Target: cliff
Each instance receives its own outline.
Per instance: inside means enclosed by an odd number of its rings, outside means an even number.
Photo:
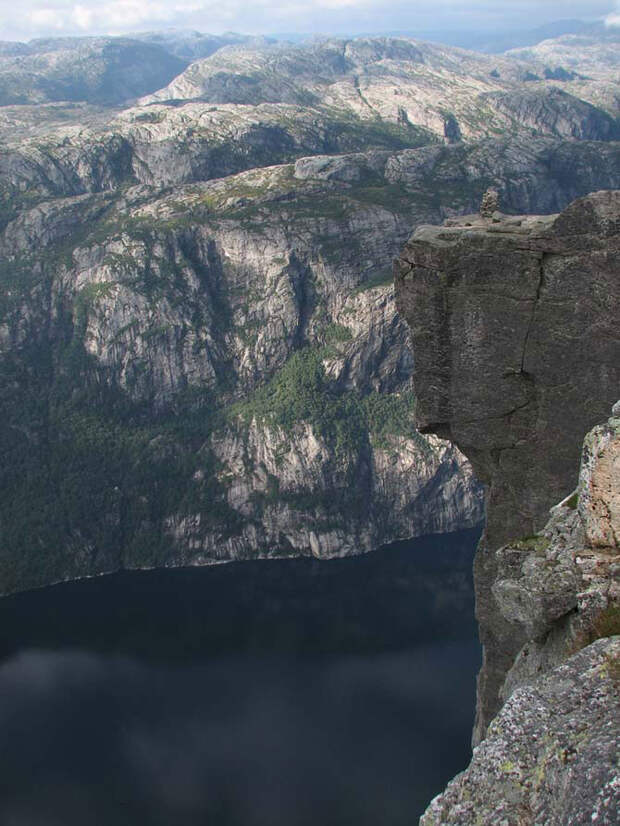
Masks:
[[[618,790],[610,749],[617,732],[617,641],[590,642],[619,633],[619,405],[608,422],[593,429],[580,449],[584,432],[603,419],[618,391],[620,348],[617,329],[620,192],[599,192],[574,202],[560,216],[482,219],[478,216],[448,221],[448,226],[418,228],[396,263],[397,305],[411,327],[416,357],[417,416],[422,429],[450,437],[472,461],[474,471],[487,485],[487,525],[475,565],[477,613],[485,655],[479,681],[474,757],[471,765],[428,810],[422,824],[464,824],[504,820],[508,823],[564,823],[568,812],[575,822],[613,822]]]
[[[405,241],[411,225],[439,221],[447,214],[471,211],[487,181],[497,183],[511,209],[558,209],[575,195],[617,179],[618,144],[537,139],[310,157],[205,181],[215,168],[197,163],[196,143],[183,141],[181,112],[174,108],[156,123],[128,122],[143,149],[126,151],[88,132],[51,134],[45,148],[14,144],[0,160],[8,193],[0,243],[0,378],[0,443],[7,459],[0,467],[0,589],[5,592],[124,568],[197,564],[274,555],[314,554],[325,558],[368,550],[399,538],[471,526],[482,518],[482,499],[469,464],[453,446],[413,430],[412,353],[407,327],[397,313],[387,260]],[[242,162],[226,151],[227,163]]]
[[[588,81],[567,75],[551,81],[541,65],[398,38],[364,38],[275,46],[263,40],[170,33],[161,37],[52,39],[0,48],[0,197],[0,592],[128,567],[194,564],[284,554],[340,555],[366,550],[405,536],[470,526],[482,517],[482,497],[469,464],[454,446],[414,431],[413,356],[406,326],[397,313],[387,261],[415,226],[474,210],[487,186],[498,187],[507,210],[550,212],[595,189],[620,186],[619,142],[614,107],[598,108]]]
[[[480,678],[476,738],[481,737],[500,706],[499,694],[507,672],[525,640],[522,633],[502,617],[491,591],[497,577],[497,549],[510,540],[531,535],[543,527],[549,508],[574,490],[582,435],[605,417],[617,395],[620,376],[620,353],[617,330],[620,191],[606,191],[575,201],[560,216],[483,219],[475,217],[451,220],[448,227],[420,227],[406,245],[396,265],[397,307],[411,328],[416,359],[417,416],[420,429],[450,438],[469,458],[477,475],[487,486],[487,531],[476,562],[477,610],[485,658]]]
[[[124,568],[200,564],[257,557],[311,554],[330,557],[366,551],[399,538],[475,525],[482,518],[482,499],[468,464],[452,446],[413,431],[412,359],[406,326],[396,315],[393,290],[385,264],[392,249],[404,241],[415,203],[405,198],[390,211],[383,204],[385,193],[322,178],[302,166],[283,165],[162,193],[145,187],[50,200],[23,211],[8,223],[0,241],[0,374],[2,378],[0,442],[5,460],[0,468],[0,589],[5,592]],[[340,168],[363,172],[365,157],[340,160]]]
[[[443,795],[435,799],[421,820],[421,826],[468,826],[480,823],[535,824],[597,823],[606,826],[615,825],[620,804],[620,779],[617,762],[617,746],[620,734],[620,469],[620,401],[607,422],[590,432],[584,442],[577,491],[552,509],[550,521],[538,535],[506,545],[497,552],[498,570],[492,594],[504,619],[521,628],[526,640],[507,676],[502,691],[503,708],[492,721],[467,770],[452,781]]]

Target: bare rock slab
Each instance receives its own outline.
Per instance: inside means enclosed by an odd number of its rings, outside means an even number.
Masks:
[[[597,641],[579,652],[562,665],[532,685],[516,691],[490,726],[487,738],[476,748],[469,768],[451,782],[444,794],[434,800],[420,822],[421,826],[477,826],[481,824],[500,824],[504,826],[572,826],[595,823],[599,826],[615,826],[620,805],[620,778],[617,767],[617,750],[620,733],[620,636]]]

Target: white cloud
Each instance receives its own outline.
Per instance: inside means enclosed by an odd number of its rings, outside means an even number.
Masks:
[[[33,26],[48,29],[62,29],[64,25],[63,16],[57,10],[49,9],[35,9],[27,15]]]
[[[571,17],[606,17],[607,25],[617,25],[620,14],[620,6],[609,0],[287,0],[142,0],[21,0],[19,15],[15,14],[14,0],[0,0],[0,40],[9,37],[27,38],[49,34],[123,33],[165,27],[195,28],[214,33],[232,29],[250,33],[286,31],[312,32],[317,31],[347,32],[400,30],[419,31],[444,29],[495,30],[513,27],[528,28],[544,22]]]
[[[620,0],[616,0],[616,11],[611,13],[605,18],[605,22],[606,26],[611,27],[620,27]]]

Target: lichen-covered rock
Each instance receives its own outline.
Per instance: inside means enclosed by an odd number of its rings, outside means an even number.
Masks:
[[[516,690],[490,726],[486,739],[476,748],[469,768],[451,782],[444,793],[434,800],[420,822],[421,826],[481,826],[486,823],[506,826],[564,826],[595,823],[601,826],[615,826],[620,807],[620,775],[618,769],[618,739],[620,735],[620,636],[595,642],[531,685]]]
[[[501,615],[523,634],[526,640],[507,675],[500,695],[505,700],[519,686],[527,683],[564,661],[574,650],[601,636],[620,633],[620,552],[616,545],[604,544],[601,539],[609,539],[610,513],[616,513],[608,505],[616,501],[620,488],[620,472],[609,473],[609,458],[616,456],[620,445],[619,420],[614,414],[608,422],[593,429],[584,440],[578,489],[552,510],[550,519],[541,533],[521,542],[511,543],[497,551],[497,579],[492,589]],[[592,482],[602,478],[602,485]]]
[[[575,557],[578,551],[583,548],[583,529],[578,515],[574,510],[557,517],[548,525],[543,533],[505,546],[497,551],[498,576],[492,587],[492,592],[502,614],[505,619],[522,627],[528,639],[535,640],[545,636],[554,622],[577,606],[577,595],[582,581]]]

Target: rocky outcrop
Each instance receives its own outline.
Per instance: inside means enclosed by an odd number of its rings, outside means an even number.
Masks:
[[[501,93],[493,93],[486,98],[495,108],[515,120],[521,127],[528,126],[537,134],[551,134],[563,137],[590,140],[617,140],[620,136],[620,122],[604,111],[561,90],[553,88],[533,91],[528,89],[519,92]]]
[[[620,796],[616,757],[620,642],[620,401],[605,424],[596,426],[584,439],[578,476],[571,416],[587,423],[594,408],[603,404],[617,390],[620,353],[614,322],[618,298],[619,192],[598,192],[574,203],[559,216],[511,219],[501,215],[447,221],[448,227],[417,229],[397,264],[397,300],[411,325],[415,344],[419,418],[429,430],[451,436],[471,456],[475,471],[487,482],[487,529],[477,553],[475,572],[478,617],[485,655],[478,685],[478,709],[472,762],[429,807],[420,826],[464,826],[495,821],[513,825],[615,822]],[[542,526],[551,495],[566,494]],[[580,334],[589,352],[571,347]],[[552,341],[561,333],[561,347]]]
[[[483,220],[476,217],[449,221],[447,226],[418,228],[395,265],[398,308],[411,327],[415,352],[419,423],[423,430],[451,438],[470,459],[477,475],[487,486],[487,529],[476,560],[477,612],[485,655],[479,685],[476,739],[480,739],[499,708],[505,679],[527,639],[550,619],[547,606],[535,599],[539,615],[513,601],[513,611],[502,611],[498,596],[517,592],[501,581],[499,548],[516,537],[532,536],[544,526],[548,508],[574,490],[582,435],[603,418],[616,397],[620,376],[620,352],[617,329],[620,192],[600,192],[575,202],[559,216]],[[575,572],[558,561],[559,580],[556,610],[562,617],[570,607]],[[520,610],[528,622],[516,622]]]
[[[519,542],[511,542],[496,553],[498,568],[493,594],[503,618],[522,630],[526,640],[507,676],[501,693],[504,700],[519,686],[531,681],[568,658],[573,651],[598,637],[620,632],[620,415],[620,403],[616,403],[609,421],[593,429],[584,440],[578,489],[551,510],[551,519],[539,534]]]
[[[492,594],[504,619],[521,630],[526,640],[507,676],[502,689],[503,708],[490,725],[485,739],[474,751],[472,762],[431,805],[421,820],[422,826],[458,826],[499,821],[512,824],[616,823],[620,792],[616,750],[620,729],[620,544],[617,531],[620,521],[620,402],[616,403],[608,423],[595,428],[584,440],[578,490],[552,509],[550,521],[539,534],[501,548],[496,552],[498,571]]]
[[[444,794],[434,800],[420,822],[421,826],[475,826],[482,824],[502,823],[511,826],[597,823],[606,826],[615,825],[620,801],[620,781],[616,765],[620,712],[618,685],[620,674],[620,636],[595,642],[533,684],[516,690],[491,725],[486,738],[476,750],[470,766],[450,784]]]
[[[326,106],[335,108],[346,117],[398,125],[422,127],[447,143],[509,133],[515,135],[530,135],[533,127],[541,135],[610,138],[618,131],[610,116],[572,95],[574,76],[567,72],[559,82],[564,95],[547,86],[544,66],[538,63],[520,63],[515,59],[477,54],[439,44],[401,38],[379,38],[335,39],[293,46],[281,44],[263,49],[226,48],[205,59],[194,62],[166,87],[142,99],[143,104],[184,100],[200,100],[215,104],[302,104],[319,110]],[[524,82],[535,87],[531,95],[522,94]],[[580,93],[587,93],[589,84],[581,79]],[[513,95],[519,98],[518,106],[510,105]]]
[[[389,130],[354,122],[337,122],[295,106],[215,107],[190,102],[182,106],[127,110],[105,127],[79,128],[50,123],[43,142],[40,135],[25,140],[21,128],[7,129],[7,145],[0,150],[0,226],[20,210],[46,199],[110,190],[138,183],[160,188],[226,177],[253,167],[269,166],[298,159],[294,174],[298,180],[316,179],[336,181],[364,187],[397,187],[390,194],[390,206],[415,210],[410,222],[431,222],[475,209],[486,187],[492,185],[499,190],[503,207],[510,212],[553,212],[564,208],[571,200],[599,188],[620,186],[620,144],[616,142],[567,141],[545,138],[487,140],[476,143],[445,146],[434,144],[395,151],[394,147],[419,145],[428,141],[416,133],[391,135]],[[369,142],[379,149],[360,152]]]
[[[169,565],[289,553],[338,555],[429,530],[448,530],[478,520],[482,503],[469,466],[455,448],[417,434],[412,426],[412,353],[405,325],[397,315],[387,262],[413,226],[472,211],[486,188],[495,186],[507,211],[556,211],[592,189],[619,185],[618,143],[559,139],[555,135],[610,137],[608,117],[571,97],[573,79],[559,80],[564,97],[527,78],[539,67],[403,38],[363,38],[278,46],[259,40],[167,33],[136,38],[53,39],[0,49],[0,93],[14,105],[0,106],[0,378],[0,451],[6,459],[0,466],[0,577],[6,590],[130,566]],[[515,93],[525,85],[554,105],[532,107],[526,99],[516,119],[492,97]],[[152,85],[165,82],[189,61],[189,67],[158,93]],[[135,104],[121,111],[111,107],[130,97]]]
[[[400,537],[473,524],[481,517],[481,500],[469,468],[455,449],[422,439],[413,431],[410,385],[413,359],[406,326],[397,314],[387,262],[414,225],[473,209],[488,181],[511,209],[552,208],[618,175],[618,145],[538,139],[318,156],[210,181],[180,185],[185,175],[201,177],[192,148],[171,139],[169,118],[181,131],[184,106],[167,112],[162,122],[128,121],[130,133],[117,144],[98,143],[93,133],[66,137],[46,157],[28,145],[11,156],[4,179],[15,186],[23,201],[9,195],[1,244],[0,370],[6,379],[0,435],[12,460],[4,464],[0,520],[13,527],[0,552],[0,570],[6,590],[130,566],[184,564],[257,555],[303,553],[334,555],[368,549]],[[300,384],[309,377],[320,404],[300,405],[295,428],[285,406],[298,402]],[[130,134],[149,144],[148,164],[140,165],[130,147]],[[207,113],[204,106],[192,110],[214,118],[213,135],[232,111]],[[169,485],[158,485],[162,463],[175,468]],[[45,556],[29,553],[34,535],[41,547],[58,549]],[[151,185],[130,185],[135,168]],[[65,514],[63,522],[36,517],[48,512]],[[50,198],[100,187],[103,193]],[[152,187],[172,181],[176,186],[163,192]]]

